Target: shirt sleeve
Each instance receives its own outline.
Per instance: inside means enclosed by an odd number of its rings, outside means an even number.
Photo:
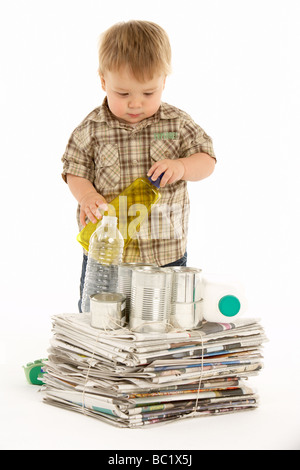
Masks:
[[[88,130],[80,127],[78,127],[72,133],[62,158],[63,168],[62,176],[65,182],[67,182],[66,176],[68,173],[88,179],[93,183],[95,170],[93,153],[92,138]]]
[[[181,159],[192,155],[196,153],[206,153],[215,159],[216,159],[213,147],[212,139],[206,134],[202,128],[191,119],[185,121],[182,126],[180,134],[181,138]]]

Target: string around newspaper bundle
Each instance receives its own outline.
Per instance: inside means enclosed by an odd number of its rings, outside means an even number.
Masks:
[[[192,417],[197,415],[198,401],[199,403],[203,375],[204,359],[204,348],[203,335],[200,330],[192,330],[198,333],[200,337],[201,341],[201,370],[199,378],[196,400],[195,401],[195,405],[192,410],[192,411],[177,418],[174,420],[178,420],[182,418],[187,418]],[[96,342],[92,352],[91,358],[89,360],[89,366],[87,371],[83,388],[82,393],[82,404],[81,409],[83,414],[86,415],[85,396],[91,368],[93,364],[94,357],[96,353],[96,349],[98,342],[103,330],[107,333],[112,330],[107,329],[104,327],[99,333],[96,338]],[[129,331],[111,318],[109,318],[112,323],[119,329],[127,331]],[[176,328],[177,333],[185,332],[187,330]],[[171,323],[166,325],[172,327]],[[155,321],[150,323],[156,323]]]

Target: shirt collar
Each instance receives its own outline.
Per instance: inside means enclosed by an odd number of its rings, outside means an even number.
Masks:
[[[105,122],[109,127],[114,128],[124,128],[128,130],[139,130],[146,127],[151,124],[158,122],[162,119],[171,119],[178,118],[178,113],[171,107],[170,107],[165,103],[161,103],[161,105],[157,111],[154,115],[142,121],[135,126],[134,127],[124,122],[119,121],[112,113],[109,108],[107,100],[107,97],[105,97],[97,115],[94,119],[99,122]]]

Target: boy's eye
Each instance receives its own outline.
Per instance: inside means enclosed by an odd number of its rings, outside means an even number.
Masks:
[[[118,95],[121,96],[125,97],[128,96],[128,93],[122,93],[118,92]]]
[[[147,92],[149,93],[145,92],[144,94],[145,96],[149,96],[153,95],[153,92]]]

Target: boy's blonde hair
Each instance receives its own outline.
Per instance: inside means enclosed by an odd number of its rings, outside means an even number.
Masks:
[[[107,30],[100,36],[99,47],[99,74],[102,75],[107,71],[116,71],[125,66],[127,66],[136,79],[143,82],[154,77],[152,76],[163,74],[167,76],[171,73],[171,49],[169,39],[165,31],[158,25],[152,22],[146,21],[131,20],[127,22],[121,22],[114,25]]]

